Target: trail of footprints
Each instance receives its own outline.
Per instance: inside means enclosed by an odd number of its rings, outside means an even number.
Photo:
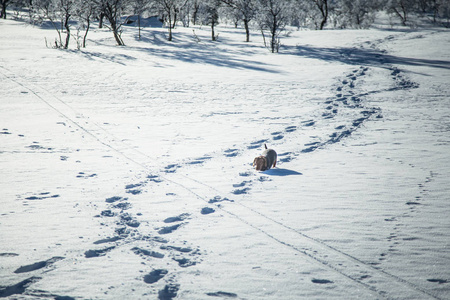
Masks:
[[[200,262],[201,251],[197,248],[190,246],[171,245],[165,236],[187,225],[191,214],[185,213],[175,216],[169,217],[164,220],[164,226],[157,228],[155,236],[142,236],[138,229],[140,224],[136,217],[126,211],[132,207],[128,197],[114,196],[104,200],[109,206],[96,217],[105,218],[115,218],[116,222],[115,236],[94,242],[95,245],[115,243],[115,245],[96,249],[91,249],[85,252],[86,259],[105,255],[120,245],[129,244],[135,241],[147,241],[152,249],[140,247],[132,247],[131,250],[135,255],[139,255],[143,260],[162,259],[169,256],[179,267],[186,268],[194,265]],[[311,152],[327,144],[339,142],[343,138],[349,135],[374,114],[379,113],[379,109],[364,109],[360,98],[351,93],[343,94],[347,86],[353,90],[357,78],[364,75],[368,68],[362,68],[354,71],[342,81],[342,85],[337,88],[338,92],[334,99],[328,99],[322,115],[323,119],[333,118],[338,112],[340,106],[361,109],[361,118],[352,121],[351,125],[343,125],[336,128],[336,132],[332,133],[325,142],[313,141],[296,153],[279,153],[279,162],[288,162],[302,153]],[[288,126],[282,131],[273,132],[270,139],[261,139],[250,143],[246,148],[249,150],[262,148],[265,143],[282,140],[285,136],[296,131],[301,127],[310,127],[316,124],[317,120],[307,120],[296,126],[292,125]],[[250,178],[254,172],[244,172],[239,174],[244,180],[233,185],[232,195],[241,195],[249,192],[255,179]],[[145,181],[125,186],[125,193],[131,196],[139,195],[145,185],[151,182],[158,183],[163,180],[157,175],[149,175]],[[173,173],[185,165],[200,165],[212,158],[212,154],[200,157],[176,164],[169,164],[161,171],[167,173]],[[159,293],[160,299],[170,299],[176,296],[180,286],[171,278]],[[154,269],[142,278],[147,284],[154,284],[167,277],[170,272],[165,269]],[[231,202],[235,201],[218,195],[207,202],[216,206],[223,202]],[[225,157],[232,158],[240,154],[240,149],[231,148],[222,152]],[[203,216],[215,212],[214,208],[205,207],[200,212]],[[315,284],[328,284],[333,282],[324,279],[312,279]],[[213,296],[236,295],[228,292],[215,292],[207,294]],[[271,179],[264,174],[257,176],[256,180],[262,182]]]
[[[181,268],[187,268],[201,262],[201,250],[185,243],[178,245],[171,244],[165,237],[186,225],[192,214],[186,213],[164,219],[164,226],[155,229],[156,233],[152,235],[142,235],[139,231],[140,223],[137,217],[127,211],[133,206],[129,198],[141,195],[143,187],[150,183],[159,183],[163,181],[158,175],[150,175],[143,181],[125,186],[125,193],[130,197],[114,196],[104,199],[108,207],[94,217],[107,220],[114,219],[116,228],[113,236],[92,242],[95,247],[84,252],[84,258],[89,259],[94,259],[105,255],[116,248],[139,242],[139,246],[130,247],[130,252],[141,257],[145,261],[169,258]],[[279,162],[288,162],[305,153],[309,153],[329,144],[334,144],[349,136],[371,117],[382,118],[380,108],[366,108],[363,99],[366,94],[356,94],[354,90],[359,78],[366,75],[368,67],[361,67],[354,70],[343,79],[337,87],[335,96],[325,101],[321,120],[333,119],[339,112],[341,108],[356,109],[360,111],[360,117],[350,121],[350,124],[339,125],[324,141],[313,140],[305,144],[305,148],[295,152],[278,153]],[[148,284],[155,284],[164,279],[165,283],[163,288],[158,292],[159,299],[171,299],[177,296],[180,286],[170,274],[167,269],[152,269],[149,273],[143,276],[142,280]],[[271,139],[262,139],[252,142],[246,147],[248,150],[261,149],[266,142],[282,140],[287,135],[296,131],[300,128],[315,126],[320,120],[306,120],[297,125],[287,126],[284,130],[271,133]],[[34,291],[27,288],[41,277],[34,276],[13,285],[0,288],[0,297],[5,297],[25,293],[33,295],[48,295],[58,297],[41,291]],[[261,182],[270,180],[269,176],[263,174],[250,179],[254,172],[240,172],[238,176],[244,179],[240,182],[232,185],[232,195],[239,195],[247,194],[255,180]],[[52,267],[57,262],[65,257],[53,257],[45,261],[41,261],[18,268],[14,273],[24,273]],[[200,165],[211,159],[213,155],[205,155],[180,163],[167,165],[161,172],[168,173],[173,173],[185,165]],[[398,69],[392,68],[392,77],[396,84],[395,89],[405,89],[418,87],[415,83],[404,78]],[[59,197],[48,192],[44,192],[25,198],[25,200],[40,200]],[[208,296],[236,298],[237,294],[220,291],[207,293]],[[231,148],[222,152],[225,157],[232,158],[241,154],[241,149]],[[219,205],[223,202],[235,202],[225,197],[217,196],[207,202],[212,205]],[[79,171],[77,178],[88,179],[98,175],[94,173],[88,174]],[[201,209],[200,214],[205,215],[214,213],[215,209],[207,206]],[[325,279],[311,279],[314,284],[329,284],[334,282]],[[29,148],[35,150],[53,150],[50,148],[43,148],[35,142]],[[440,284],[447,283],[447,280],[431,278],[427,281]],[[8,129],[3,129],[0,133],[0,137],[11,134]],[[14,256],[19,254],[11,253],[0,253],[0,256]],[[407,205],[419,205],[419,198]],[[393,240],[397,237],[393,234],[390,238]],[[397,221],[393,218],[385,221]],[[61,161],[68,159],[62,156]],[[69,296],[63,299],[74,299]],[[383,253],[379,260],[383,260]],[[430,180],[434,177],[431,173]]]

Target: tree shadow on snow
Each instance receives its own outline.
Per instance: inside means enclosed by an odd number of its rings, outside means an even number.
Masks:
[[[276,69],[272,65],[250,58],[252,53],[259,53],[262,49],[251,44],[239,43],[235,43],[222,36],[219,42],[214,42],[207,40],[202,37],[201,41],[196,42],[193,34],[180,32],[175,32],[173,38],[172,42],[167,41],[167,33],[164,31],[151,30],[153,31],[143,31],[139,41],[144,42],[133,46],[127,46],[127,48],[147,54],[154,57],[159,57],[171,61],[173,60],[196,64],[215,65],[213,66],[260,71],[270,73],[281,73],[281,71]],[[200,29],[196,28],[201,33]],[[137,42],[137,35],[135,39]]]
[[[264,172],[264,174],[270,175],[273,176],[284,176],[299,175],[303,175],[302,173],[292,170],[281,168],[273,168],[275,169],[270,169]]]
[[[280,53],[297,55],[309,58],[318,59],[328,61],[334,61],[354,65],[359,65],[361,64],[381,67],[386,64],[393,64],[415,66],[422,66],[446,69],[450,69],[450,61],[413,58],[390,55],[378,50],[352,47],[328,48],[323,47],[303,46],[298,45],[296,46],[282,46],[287,50]]]

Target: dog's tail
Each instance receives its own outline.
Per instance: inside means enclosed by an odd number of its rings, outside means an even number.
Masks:
[[[265,149],[268,149],[266,144],[263,145],[265,145]]]

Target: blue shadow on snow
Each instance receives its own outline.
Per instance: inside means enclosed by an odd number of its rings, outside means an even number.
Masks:
[[[299,175],[303,175],[302,173],[292,170],[281,168],[273,168],[275,169],[270,169],[266,171],[264,171],[264,175],[265,174],[273,176],[284,176]]]

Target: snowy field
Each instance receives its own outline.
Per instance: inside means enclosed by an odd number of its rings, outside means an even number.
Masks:
[[[135,28],[127,27],[123,35],[127,47],[115,47],[112,32],[96,29],[89,34],[87,48],[81,51],[49,49],[44,43],[55,39],[57,32],[11,20],[0,20],[0,297],[16,299],[450,299],[450,29],[437,28],[411,30],[378,25],[369,30],[292,31],[282,38],[280,54],[272,54],[263,47],[262,37],[253,31],[250,43],[245,43],[245,31],[224,25],[218,27],[219,42],[210,42],[209,27],[176,28],[173,43],[166,42],[166,28],[145,28],[140,42]],[[265,143],[278,152],[277,168],[257,173],[250,164],[263,150]]]

